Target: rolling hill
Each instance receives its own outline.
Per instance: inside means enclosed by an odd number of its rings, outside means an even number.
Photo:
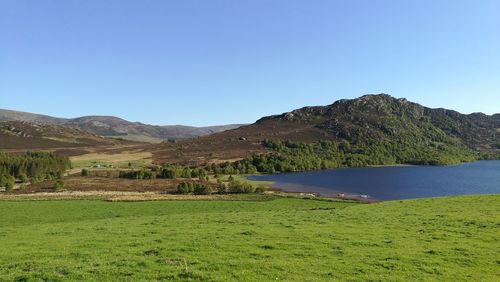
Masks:
[[[42,124],[64,126],[90,132],[102,136],[125,139],[135,141],[158,143],[170,139],[187,139],[200,136],[204,136],[223,131],[241,126],[236,124],[232,125],[228,125],[204,127],[195,127],[179,125],[172,125],[162,126],[150,125],[137,122],[130,122],[123,119],[111,116],[87,116],[70,119],[66,119],[17,111],[5,110],[0,109],[0,121],[17,121],[34,122]]]
[[[7,150],[21,151],[32,150],[44,150],[73,151],[73,154],[86,147],[96,148],[97,147],[115,147],[119,145],[130,145],[135,143],[113,139],[105,138],[85,131],[54,125],[49,125],[35,122],[15,121],[9,121],[7,122],[0,122],[0,150]]]
[[[264,117],[253,124],[189,141],[159,144],[149,147],[158,162],[198,162],[218,162],[243,158],[252,153],[263,153],[272,151],[261,144],[264,139],[281,140],[289,140],[307,143],[316,143],[321,140],[327,140],[337,143],[345,142],[363,149],[373,144],[383,144],[390,150],[425,150],[432,148],[437,155],[441,150],[498,153],[500,149],[500,114],[488,115],[477,113],[467,115],[445,109],[433,109],[385,94],[366,95],[356,99],[348,100],[344,99],[327,106],[306,107],[279,115]]]

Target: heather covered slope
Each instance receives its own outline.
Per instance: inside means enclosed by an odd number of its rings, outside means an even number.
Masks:
[[[351,100],[340,100],[329,106],[307,107],[277,116],[273,116],[261,119],[257,124],[273,124],[277,127],[281,124],[294,123],[300,128],[308,125],[320,129],[336,140],[345,140],[351,143],[368,143],[374,140],[383,140],[399,142],[403,142],[407,139],[419,140],[427,142],[431,141],[459,145],[467,145],[470,149],[481,150],[495,150],[500,149],[500,114],[490,116],[479,113],[467,115],[450,110],[442,109],[432,109],[410,102],[405,99],[397,99],[385,94],[379,95],[367,95]]]
[[[100,146],[110,146],[127,144],[127,142],[102,137],[85,131],[59,126],[30,122],[25,122],[12,121],[8,122],[0,122],[0,149],[5,150],[13,149],[18,150],[48,149],[63,148],[93,147]]]
[[[169,139],[185,139],[200,136],[204,136],[223,131],[236,128],[240,126],[236,124],[228,125],[201,127],[197,127],[178,125],[169,125],[163,126],[151,125],[138,122],[132,122],[119,118],[111,116],[87,116],[69,119],[60,118],[23,112],[0,109],[0,122],[5,121],[21,121],[51,125],[58,125],[90,132],[98,135],[126,139],[133,141],[138,141],[156,143]]]
[[[381,150],[397,162],[425,163],[428,156],[448,162],[448,156],[451,162],[467,161],[479,157],[478,154],[498,154],[500,150],[500,114],[490,116],[478,113],[466,115],[450,110],[428,108],[404,99],[398,99],[385,94],[367,95],[351,100],[340,100],[328,106],[307,107],[279,115],[262,118],[254,124],[190,141],[157,145],[150,148],[159,162],[198,161],[198,162],[227,160],[243,158],[253,153],[263,153],[273,151],[261,145],[264,139],[277,140],[289,140],[307,144],[316,143],[321,140],[327,140],[337,144],[347,144],[356,150],[350,153],[363,155],[372,148],[379,151]]]

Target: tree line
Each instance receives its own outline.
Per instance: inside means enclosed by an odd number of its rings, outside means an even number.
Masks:
[[[208,175],[231,175],[263,173],[290,172],[329,169],[345,167],[362,167],[376,165],[410,164],[421,165],[446,165],[473,161],[479,159],[498,159],[498,154],[476,153],[465,147],[454,143],[421,140],[410,138],[402,138],[396,142],[394,141],[375,140],[352,144],[346,141],[336,142],[325,140],[314,143],[308,143],[286,140],[263,140],[261,144],[272,152],[267,154],[253,154],[239,161],[207,164],[197,167],[180,166],[171,164],[167,164],[147,170],[121,171],[118,177],[134,179],[153,179],[157,178],[172,179],[193,179],[206,180]]]
[[[351,144],[345,141],[340,142],[324,141],[310,144],[285,140],[263,140],[262,145],[274,152],[268,154],[252,155],[242,160],[237,164],[233,164],[233,167],[255,167],[256,171],[266,173],[304,171],[348,167],[362,167],[374,165],[410,164],[423,165],[445,165],[473,161],[478,158],[477,154],[466,148],[446,143],[432,142],[424,144],[407,140],[403,142],[374,141],[369,143],[357,144]]]
[[[423,143],[418,140],[405,140],[400,142],[374,141],[368,143],[352,144],[345,141],[339,142],[334,142],[327,140],[314,143],[307,143],[285,140],[263,140],[262,145],[273,152],[266,154],[253,154],[242,160],[231,163],[224,163],[211,168],[215,174],[251,174],[257,172],[263,173],[290,172],[329,169],[345,167],[362,167],[376,165],[410,164],[421,165],[446,165],[474,161],[481,157],[476,153],[465,147],[441,142],[433,142]]]
[[[418,141],[406,140],[399,142],[377,141],[360,144],[352,144],[345,141],[335,142],[327,140],[314,143],[307,143],[285,140],[265,140],[261,143],[265,148],[270,149],[272,153],[264,154],[253,154],[239,161],[216,164],[208,164],[198,167],[186,167],[168,164],[149,171],[128,171],[120,173],[120,177],[136,179],[150,179],[157,178],[176,179],[176,178],[205,180],[208,174],[219,175],[231,175],[263,173],[290,172],[318,170],[346,167],[362,167],[374,165],[412,164],[419,165],[445,165],[497,157],[493,155],[480,155],[464,147],[442,142],[433,142],[423,143]]]
[[[28,152],[21,154],[16,154],[0,153],[0,187],[5,187],[9,190],[12,189],[16,179],[23,183],[29,182],[34,183],[40,182],[46,180],[58,179],[63,176],[67,169],[71,168],[71,163],[69,158],[56,155],[56,154],[48,152]]]
[[[177,187],[177,194],[187,194],[204,195],[208,195],[213,193],[222,194],[241,194],[258,193],[262,193],[267,189],[261,186],[257,187],[247,182],[235,180],[233,176],[230,176],[227,182],[223,181],[219,178],[217,178],[217,185],[216,189],[214,189],[208,185],[200,182],[199,183],[188,181],[180,183]]]

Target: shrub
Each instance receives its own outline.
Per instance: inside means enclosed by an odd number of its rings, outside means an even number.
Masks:
[[[255,190],[255,193],[265,193],[263,192],[267,191],[267,187],[260,185],[262,186],[258,186]]]
[[[12,176],[10,176],[6,178],[8,180],[5,183],[5,187],[7,192],[10,192],[14,187],[15,182],[15,178]]]
[[[182,182],[184,183],[180,183],[177,187],[177,193],[181,194],[185,194],[192,193],[194,191],[194,187],[193,183],[189,182]]]
[[[254,193],[256,190],[254,186],[252,184],[238,181],[231,181],[229,185],[229,192],[232,193]]]
[[[119,178],[138,179],[156,179],[156,172],[152,171],[145,170],[141,170],[139,171],[120,171],[119,174]]]
[[[56,191],[62,190],[64,187],[64,182],[62,180],[57,180],[54,184],[53,186],[53,190]]]
[[[0,175],[0,187],[5,187],[8,181],[8,179],[6,175]]]
[[[89,171],[86,169],[82,169],[81,172],[81,176],[88,176],[89,175]]]
[[[226,184],[225,184],[221,182],[219,182],[217,189],[217,193],[220,194],[225,194],[226,192],[227,187]]]
[[[196,184],[194,187],[194,194],[201,195],[208,195],[212,193],[212,189],[209,186],[201,184]]]
[[[212,189],[208,186],[200,183],[186,182],[181,182],[177,187],[177,193],[180,194],[186,194],[193,193],[197,195],[207,195],[212,193]]]
[[[29,181],[28,176],[24,173],[20,173],[19,176],[20,181],[23,183],[27,183]]]

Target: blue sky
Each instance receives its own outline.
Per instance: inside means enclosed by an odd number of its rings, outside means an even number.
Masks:
[[[500,111],[500,0],[451,1],[315,0],[307,1],[281,0],[210,0],[136,0],[0,0],[0,107],[64,117],[88,115],[115,115],[129,120],[157,124],[205,125],[252,122],[265,115],[275,114],[308,105],[325,105],[342,98],[353,98],[368,93],[387,93],[429,106],[451,108],[466,113],[482,111],[490,114]]]

